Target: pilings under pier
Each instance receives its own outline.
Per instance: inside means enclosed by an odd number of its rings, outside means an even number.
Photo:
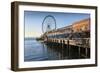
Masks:
[[[56,48],[59,49],[57,48],[62,49],[62,52],[67,51],[69,52],[65,53],[63,54],[67,54],[69,57],[70,59],[70,56],[74,55],[74,57],[73,57],[74,59],[76,54],[76,57],[81,58],[90,58],[90,44],[89,46],[90,42],[89,44],[90,40],[89,38],[85,38],[83,39],[70,39],[72,40],[64,39],[49,39],[46,41],[45,41],[48,46],[52,48]],[[74,53],[72,53],[73,50]]]

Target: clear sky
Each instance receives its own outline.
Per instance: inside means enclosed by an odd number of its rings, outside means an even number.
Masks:
[[[75,22],[78,21],[82,20],[83,19],[89,18],[90,16],[90,14],[76,13],[68,13],[54,12],[44,12],[30,11],[24,11],[24,18],[25,32],[25,37],[39,37],[42,33],[42,23],[44,19],[47,15],[52,15],[56,20],[56,24],[57,28],[59,28],[70,25]]]

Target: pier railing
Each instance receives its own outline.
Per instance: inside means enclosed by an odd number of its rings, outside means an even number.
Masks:
[[[49,43],[47,42],[56,43],[62,44],[71,45],[78,46],[86,48],[90,48],[90,38],[74,38],[70,39],[66,38],[49,38],[46,40],[45,41],[45,42]]]

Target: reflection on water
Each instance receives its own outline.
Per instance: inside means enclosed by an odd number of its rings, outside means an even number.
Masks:
[[[75,46],[70,46],[59,44],[44,44],[44,43],[31,38],[32,39],[25,39],[24,52],[24,61],[37,61],[52,60],[56,60],[71,59],[84,59],[82,58],[86,59],[84,58],[90,58],[90,51],[88,47],[88,51],[87,49],[88,53],[86,57],[85,50],[86,52],[85,48],[82,48],[81,46],[81,50],[79,53],[79,47]]]

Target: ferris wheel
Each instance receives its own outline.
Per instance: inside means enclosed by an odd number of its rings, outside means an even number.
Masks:
[[[47,15],[44,19],[42,23],[42,32],[45,33],[49,31],[57,29],[56,28],[56,22],[55,18],[51,15]]]

